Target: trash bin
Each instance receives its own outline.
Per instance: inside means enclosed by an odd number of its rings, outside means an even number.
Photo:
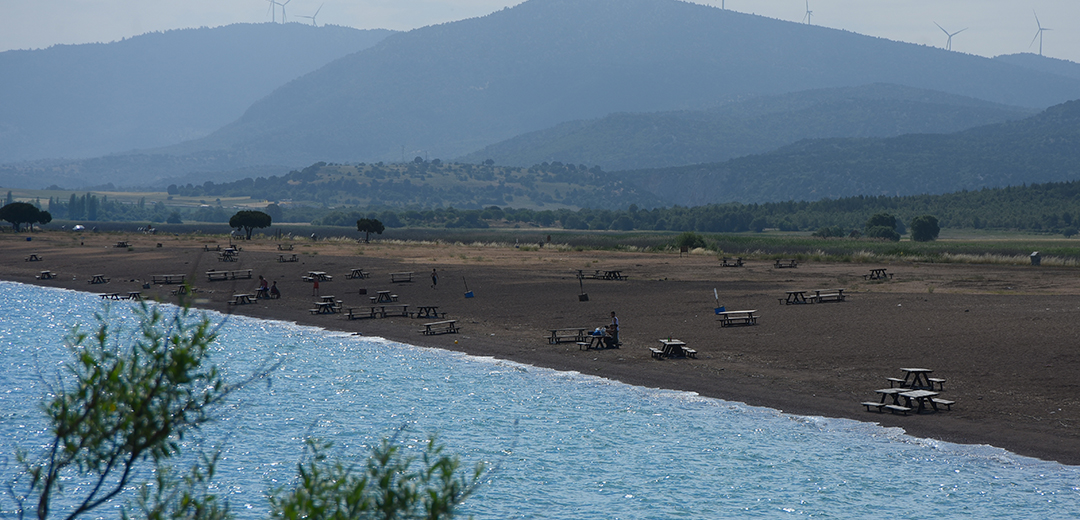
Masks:
[[[1041,263],[1041,257],[1040,253],[1037,251],[1030,254],[1031,265],[1035,266],[1039,266]]]

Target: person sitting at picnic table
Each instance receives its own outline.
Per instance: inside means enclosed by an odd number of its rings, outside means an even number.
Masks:
[[[259,289],[260,291],[264,291],[268,289],[268,283],[266,279],[261,275],[259,275]]]
[[[270,297],[273,298],[280,298],[280,293],[278,287],[277,289],[276,281],[273,281],[271,286],[269,290]]]

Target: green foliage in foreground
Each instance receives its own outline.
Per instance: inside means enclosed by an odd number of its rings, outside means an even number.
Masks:
[[[139,490],[121,513],[122,518],[213,520],[233,519],[228,502],[211,492],[218,454],[201,454],[189,469],[178,471],[172,462],[180,457],[182,440],[214,418],[213,410],[229,396],[254,379],[268,375],[274,367],[263,369],[248,379],[231,385],[209,360],[209,347],[217,337],[207,317],[191,322],[186,308],[168,320],[157,307],[142,306],[137,312],[140,321],[138,338],[121,345],[102,314],[92,335],[75,328],[67,341],[74,360],[66,366],[68,377],[58,382],[44,405],[52,437],[38,454],[17,453],[22,471],[5,486],[15,507],[2,506],[0,510],[13,511],[16,517],[63,518],[69,520],[98,513],[99,509],[131,488]],[[479,463],[471,476],[459,473],[459,460],[431,441],[419,464],[389,440],[374,450],[363,472],[327,456],[328,444],[310,440],[311,458],[300,464],[297,481],[272,491],[270,499],[275,519],[340,519],[373,518],[429,519],[452,518],[456,507],[476,489],[484,466]],[[149,470],[155,475],[152,483],[140,480]]]

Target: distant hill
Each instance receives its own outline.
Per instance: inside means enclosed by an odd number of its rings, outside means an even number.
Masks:
[[[50,158],[79,158],[168,145],[201,137],[238,118],[251,104],[285,83],[341,57],[369,47],[393,32],[384,30],[361,31],[345,27],[263,23],[151,33],[108,44],[60,45],[41,50],[14,50],[0,53],[0,164]]]
[[[1080,79],[1080,64],[1066,60],[1042,56],[1030,53],[1017,53],[1019,54],[1001,55],[994,58],[995,61],[1006,63],[1038,71],[1076,79]]]
[[[792,200],[814,200],[861,195],[884,195],[895,196],[944,193],[988,187],[1017,186],[1027,183],[1080,180],[1080,103],[1079,99],[1052,107],[1031,118],[980,127],[948,135],[913,134],[890,138],[805,140],[766,154],[735,159],[726,162],[682,167],[621,172],[625,179],[671,203],[694,205],[739,201],[744,203]]]
[[[763,153],[806,138],[849,137],[887,137],[910,133],[950,133],[977,126],[1027,117],[1037,110],[1006,106],[961,96],[895,85],[875,84],[863,86],[813,90],[774,96],[763,96],[726,104],[711,110],[650,113],[618,113],[594,120],[563,123],[548,129],[523,134],[459,158],[463,162],[479,162],[490,158],[498,164],[524,166],[554,161],[598,165],[608,170],[674,166],[721,161],[746,155]]]

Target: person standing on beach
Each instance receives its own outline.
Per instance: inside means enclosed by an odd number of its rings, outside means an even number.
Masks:
[[[619,338],[619,321],[614,310],[611,313],[611,323],[608,327],[608,333],[610,337],[608,347],[616,347],[621,345]]]
[[[432,285],[430,286],[434,289],[437,285],[438,281],[438,276],[437,272],[435,268],[433,268],[431,275]]]
[[[316,277],[313,277],[313,291],[312,295],[315,296],[319,296],[319,279],[316,275]]]

